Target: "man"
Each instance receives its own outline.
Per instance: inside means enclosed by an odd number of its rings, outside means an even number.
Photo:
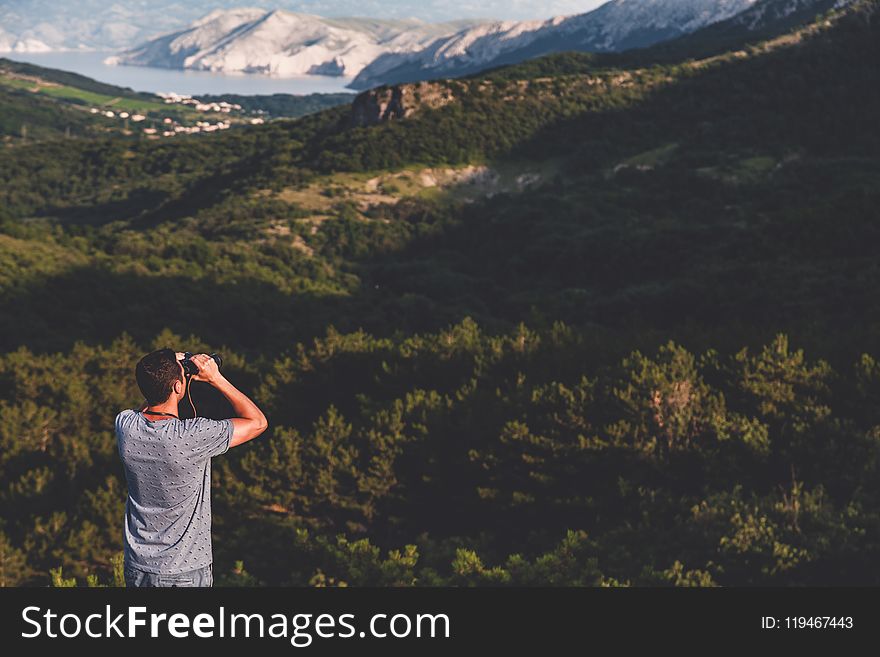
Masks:
[[[178,405],[187,392],[182,353],[167,348],[148,354],[139,361],[135,370],[136,380],[146,402],[139,411],[125,410],[118,414],[115,423],[118,447],[128,486],[124,533],[124,570],[126,585],[136,587],[204,587],[213,585],[211,529],[211,458],[260,435],[267,427],[267,421],[260,409],[221,374],[215,361],[203,353],[190,358],[199,370],[192,380],[205,382],[215,387],[231,404],[235,417],[220,421],[199,417],[183,420],[178,418]]]

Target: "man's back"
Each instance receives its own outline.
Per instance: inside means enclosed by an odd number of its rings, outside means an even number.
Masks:
[[[116,417],[117,444],[124,467],[129,492],[126,504],[125,531],[125,565],[147,573],[178,574],[202,568],[212,564],[210,482],[210,459],[228,450],[234,423],[230,420],[211,420],[206,418],[149,420],[138,411],[125,410]]]

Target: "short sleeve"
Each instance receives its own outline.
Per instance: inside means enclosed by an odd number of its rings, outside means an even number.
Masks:
[[[234,426],[231,419],[217,420],[199,417],[187,421],[186,432],[191,448],[197,456],[210,458],[224,453],[228,450],[230,440],[233,434]]]

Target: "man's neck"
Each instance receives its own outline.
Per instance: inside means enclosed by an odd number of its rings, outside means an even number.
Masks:
[[[152,420],[161,419],[171,419],[169,416],[179,417],[178,404],[176,400],[172,401],[170,400],[161,404],[149,405],[145,405],[142,409],[142,413]]]

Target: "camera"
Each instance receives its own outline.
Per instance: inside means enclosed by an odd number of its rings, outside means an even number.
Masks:
[[[195,363],[191,360],[194,354],[190,352],[184,352],[184,358],[180,361],[183,367],[186,376],[194,376],[198,374],[199,370]],[[219,369],[222,365],[222,357],[217,353],[212,353],[208,355],[217,363]]]

